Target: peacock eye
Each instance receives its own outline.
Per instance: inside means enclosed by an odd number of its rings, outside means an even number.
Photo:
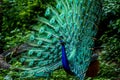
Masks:
[[[56,23],[55,22],[55,17],[52,17],[50,20],[50,24]]]
[[[30,40],[34,40],[35,39],[34,35],[31,35],[30,38]]]
[[[61,3],[58,3],[56,6],[57,9],[61,9],[62,6]]]
[[[37,55],[37,57],[40,57],[42,54],[42,52],[38,52]]]
[[[20,60],[22,63],[27,59],[24,58],[20,58]]]
[[[45,50],[48,50],[50,46],[51,45],[46,45],[45,48]]]
[[[42,45],[43,42],[42,41],[38,41],[37,43],[38,45]]]
[[[45,31],[45,28],[43,27],[41,28],[40,28],[39,32],[42,33],[46,32]]]
[[[29,50],[28,54],[29,56],[33,54],[35,52],[33,50]]]
[[[50,8],[47,8],[46,13],[45,11],[45,16],[49,16],[50,14]]]
[[[47,35],[47,39],[48,37],[49,39],[52,37],[52,33],[50,33]]]
[[[31,60],[28,65],[31,66],[33,66],[34,62],[34,60]]]
[[[65,18],[65,14],[63,13],[61,13],[60,16],[61,19],[64,19]]]

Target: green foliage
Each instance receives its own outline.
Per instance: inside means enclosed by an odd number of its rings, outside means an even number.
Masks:
[[[102,56],[103,56],[103,59],[107,60],[105,61],[113,62],[120,63],[120,53],[119,55],[120,49],[120,40],[119,42],[120,37],[118,35],[114,35],[110,37],[106,34],[104,34],[101,38],[101,40],[105,41],[104,42],[103,46],[105,47],[104,50],[104,52]],[[119,63],[118,65],[120,66]],[[108,40],[108,38],[109,38],[109,39]]]
[[[119,13],[120,9],[120,4],[119,6],[120,1],[116,0],[112,1],[114,0],[105,0],[104,3],[104,8],[103,6],[104,13],[103,15],[109,15],[105,17],[102,19],[109,19],[109,23],[107,25],[107,29],[103,35],[100,39],[103,43],[102,47],[103,46],[105,47],[104,50],[105,52],[106,50],[106,54],[104,55],[105,57],[105,59],[117,62],[118,63],[120,62],[119,58],[120,56],[119,51],[120,53],[120,35],[119,37],[120,33],[120,11]],[[109,18],[109,16],[110,14],[111,18]]]
[[[6,70],[0,70],[0,80],[4,80],[4,75],[5,77],[7,72],[8,74],[8,71]]]
[[[100,67],[100,71],[97,78],[98,78],[98,79],[102,77],[103,78],[107,78],[111,80],[115,79],[113,80],[115,80],[119,78],[120,78],[119,71],[120,73],[120,68],[118,68],[118,65],[114,62],[110,62],[112,63],[104,61],[103,60],[103,56],[101,56],[100,59],[100,65],[101,63]]]
[[[32,28],[32,24],[33,25],[37,23],[37,15],[45,16],[43,14],[47,6],[46,6],[49,2],[49,4],[53,4],[55,3],[50,0],[46,1],[46,4],[45,1],[41,0],[3,0],[2,6],[3,20],[2,28],[0,34],[0,39],[3,43],[0,44],[1,45],[7,45],[3,47],[5,48],[3,49],[7,49],[11,47],[12,45],[12,47],[19,43],[19,44],[25,42],[28,38],[29,34]]]
[[[0,73],[1,73],[0,76],[0,80],[11,80],[13,76],[15,78],[16,76],[16,79],[19,74],[20,73],[16,70],[17,71],[13,71],[13,68],[16,68],[22,66],[20,62],[16,62],[16,63],[10,65],[12,65],[11,69],[7,70],[2,70],[1,68]]]
[[[118,0],[104,0],[103,8],[104,14],[105,15],[114,14],[115,15],[119,15],[120,7],[119,3],[120,5],[120,1]]]
[[[119,37],[120,33],[120,4],[119,6],[120,2],[119,0],[104,0],[103,11],[104,12],[103,15],[102,20],[105,24],[107,26],[103,26],[106,28],[105,33],[101,36],[100,40],[102,43],[102,45],[104,48],[102,52],[101,59],[102,57],[101,64],[101,70],[99,76],[100,77],[105,77],[111,79],[119,79],[120,77],[120,75],[117,74],[120,74],[120,63],[119,65],[120,61],[120,35]]]
[[[26,32],[21,31],[20,32],[18,28],[17,30],[19,31],[16,31],[16,29],[13,30],[9,33],[14,35],[13,36],[9,36],[9,35],[4,38],[5,42],[6,40],[6,44],[5,48],[10,48],[16,45],[23,43],[25,41],[27,40],[25,39],[28,39],[30,31],[26,30],[23,30]],[[17,34],[17,35],[16,36],[16,34]]]

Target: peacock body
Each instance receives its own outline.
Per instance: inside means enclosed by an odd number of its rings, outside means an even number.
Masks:
[[[79,78],[80,80],[84,80],[85,74],[91,61],[92,49],[90,49],[94,47],[94,38],[97,32],[97,25],[100,19],[101,11],[101,4],[102,0],[56,0],[57,5],[56,6],[56,7],[49,6],[46,11],[45,14],[46,18],[38,16],[38,20],[43,23],[41,25],[34,28],[34,32],[31,34],[30,39],[27,43],[32,47],[28,48],[28,52],[25,52],[21,53],[17,58],[16,56],[16,60],[21,62],[23,66],[19,68],[20,76],[20,78],[33,77],[48,77],[50,73],[62,66],[65,70],[67,72],[73,74]]]

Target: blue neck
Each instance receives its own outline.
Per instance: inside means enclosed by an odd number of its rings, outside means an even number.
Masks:
[[[73,75],[73,74],[70,69],[68,60],[66,54],[65,46],[62,40],[59,42],[61,42],[62,48],[62,65],[65,71],[68,73]]]

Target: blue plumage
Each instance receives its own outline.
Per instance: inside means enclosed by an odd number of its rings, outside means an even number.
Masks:
[[[68,73],[73,75],[73,74],[70,69],[68,59],[66,54],[65,45],[63,41],[61,39],[60,41],[62,48],[61,47],[62,53],[62,65],[65,71]]]

